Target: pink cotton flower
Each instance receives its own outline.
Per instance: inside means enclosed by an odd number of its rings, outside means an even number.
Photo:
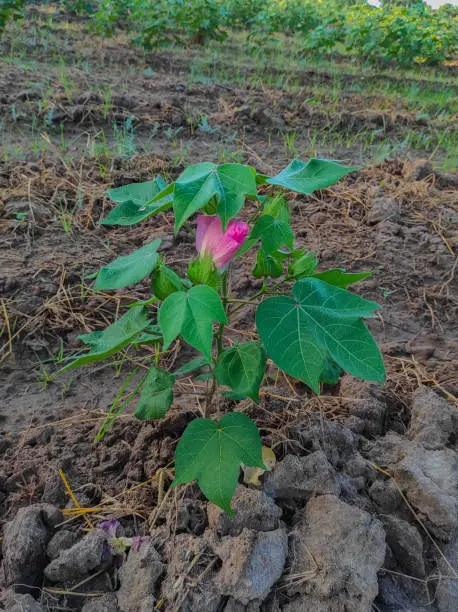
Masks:
[[[218,216],[213,216],[199,215],[197,222],[196,247],[201,257],[206,256],[211,256],[215,266],[221,273],[225,270],[233,257],[245,240],[248,233],[248,225],[241,221],[231,220],[228,224],[226,232],[223,232],[221,220]]]

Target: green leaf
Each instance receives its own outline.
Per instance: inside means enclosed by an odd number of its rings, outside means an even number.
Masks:
[[[286,247],[278,249],[271,254],[273,258],[279,262],[282,262],[290,258],[293,258],[297,251],[291,251]],[[305,250],[301,249],[302,253]]]
[[[256,258],[256,262],[255,266],[253,270],[253,275],[257,278],[266,278],[268,277],[277,278],[281,276],[283,272],[283,267],[281,263],[273,256],[266,253],[262,247],[257,251]]]
[[[168,186],[166,182],[159,176],[152,181],[130,184],[109,190],[106,191],[107,195],[115,202],[119,203],[128,201],[137,202],[143,205],[150,201],[153,198],[160,192]]]
[[[168,296],[160,308],[158,318],[160,326],[164,336],[164,351],[168,348],[178,335],[182,336],[186,342],[200,351],[210,360],[213,334],[212,320],[224,323],[228,322],[220,299],[216,291],[205,285],[193,286],[188,292],[177,292]]]
[[[259,305],[256,312],[256,323],[259,334],[269,356],[275,364],[289,374],[303,381],[318,393],[320,376],[324,369],[326,360],[329,356],[343,369],[357,377],[370,380],[383,381],[385,377],[383,362],[379,350],[372,337],[362,322],[361,317],[372,316],[373,311],[379,308],[378,304],[366,300],[343,289],[335,287],[315,278],[306,278],[295,283],[293,290],[294,297],[285,296],[268,298]]]
[[[179,376],[189,374],[193,372],[202,367],[210,365],[208,359],[204,356],[198,356],[185,364],[175,371],[175,375]]]
[[[171,486],[175,486],[197,480],[199,487],[207,498],[232,516],[230,502],[236,488],[241,464],[265,469],[262,459],[262,445],[258,430],[253,422],[245,415],[241,413],[231,413],[224,416],[218,423],[208,419],[195,419],[188,426],[184,432],[176,448],[175,479]]]
[[[175,230],[177,231],[190,216],[203,207],[214,197],[218,199],[217,212],[222,221],[223,228],[225,229],[229,220],[235,216],[242,207],[246,195],[256,195],[256,183],[252,168],[239,164],[224,164],[218,166],[209,162],[205,162],[188,167],[178,178],[175,184],[173,205],[176,219]]]
[[[250,238],[254,238],[261,239],[262,245],[264,250],[267,254],[271,254],[279,248],[285,246],[293,250],[294,242],[294,234],[288,222],[279,220],[267,214],[263,214],[256,222],[250,234]]]
[[[131,342],[132,346],[137,346],[143,344],[151,344],[162,340],[162,333],[159,326],[154,324],[148,326],[142,333]]]
[[[309,253],[303,254],[298,257],[293,259],[288,268],[288,277],[292,279],[293,278],[298,280],[305,277],[312,275],[318,265],[318,260],[315,253],[311,252]]]
[[[171,207],[173,202],[173,194],[174,184],[168,185],[158,176],[154,181],[146,183],[141,183],[124,186],[107,192],[114,201],[121,202],[118,206],[111,210],[109,214],[100,223],[103,225],[120,225],[127,226],[135,224],[148,218]]]
[[[139,282],[152,272],[158,261],[159,257],[157,250],[161,242],[160,240],[154,240],[143,247],[126,256],[119,257],[107,266],[101,268],[97,275],[94,287],[95,291],[102,290],[108,290],[121,288]]]
[[[148,205],[144,205],[131,201],[123,202],[113,209],[110,212],[104,219],[99,222],[103,225],[113,225],[130,226],[145,220],[154,215],[167,210],[172,207],[173,195],[170,195]]]
[[[217,214],[217,207],[218,201],[216,197],[212,197],[210,201],[204,206],[202,210],[205,215],[213,216]]]
[[[147,317],[147,309],[143,307],[137,307],[131,309],[114,323],[103,330],[99,330],[79,336],[80,339],[91,347],[90,351],[84,355],[78,356],[70,363],[59,371],[59,372],[91,363],[102,360],[119,351],[134,340],[150,323]]]
[[[162,418],[166,413],[173,400],[173,392],[172,388],[175,381],[175,376],[160,368],[152,366],[146,376],[135,411],[135,416],[141,420],[149,420]]]
[[[205,381],[212,380],[212,374],[209,372],[203,372],[205,373],[198,374],[195,378],[196,380],[201,381]]]
[[[246,396],[252,398],[255,402],[259,402],[259,388],[265,373],[266,359],[265,349],[258,342],[248,342],[240,345],[235,345],[231,348],[224,350],[219,357],[215,370],[215,375],[219,383],[228,386],[235,392],[237,396]]]
[[[276,176],[267,179],[267,183],[281,186],[297,192],[309,195],[318,190],[323,189],[332,185],[339,181],[342,177],[351,172],[359,169],[359,167],[348,167],[342,166],[333,161],[313,158],[306,163],[299,160],[294,160]]]
[[[320,375],[319,382],[322,383],[336,385],[341,375],[342,370],[332,359],[328,358],[325,362],[324,367]]]
[[[286,199],[282,195],[278,195],[274,198],[266,198],[263,208],[262,214],[270,215],[276,219],[285,222],[289,224],[290,220],[290,215],[288,203]]]
[[[155,270],[152,277],[152,291],[155,296],[161,300],[163,300],[171,294],[177,291],[181,291],[186,289],[182,280],[171,268],[161,263]]]
[[[338,268],[312,274],[314,278],[317,278],[331,285],[345,289],[352,284],[360,281],[372,275],[373,271],[357,273],[346,273],[345,270]]]
[[[260,186],[267,184],[269,177],[266,175],[258,173],[256,173],[256,184]],[[260,196],[263,197],[265,196]]]

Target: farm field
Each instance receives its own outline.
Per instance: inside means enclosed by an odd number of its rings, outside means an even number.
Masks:
[[[183,41],[150,50],[132,46],[128,29],[116,27],[109,38],[94,34],[88,16],[71,14],[61,8],[33,4],[26,7],[25,19],[8,23],[0,39],[0,497],[4,610],[15,611],[32,600],[12,593],[12,583],[33,584],[34,610],[256,612],[405,610],[446,612],[457,608],[458,441],[458,291],[458,72],[456,60],[448,59],[433,65],[366,62],[337,44],[330,52],[306,52],[298,34],[247,38],[245,30],[228,30],[225,40]],[[270,178],[295,159],[335,159],[342,165],[359,167],[337,183],[312,194],[287,193],[297,247],[318,254],[321,269],[344,268],[349,272],[374,271],[353,291],[382,305],[368,326],[382,352],[387,373],[385,386],[343,375],[337,384],[324,384],[320,396],[269,361],[258,404],[245,398],[235,408],[255,421],[264,445],[275,450],[276,468],[262,476],[262,487],[244,480],[232,501],[236,517],[231,520],[192,484],[172,488],[175,446],[189,422],[201,413],[200,397],[207,385],[192,375],[178,379],[172,405],[163,419],[144,422],[135,418],[129,405],[96,445],[93,438],[126,393],[123,381],[143,366],[136,352],[124,350],[104,362],[54,376],[68,357],[82,348],[78,337],[114,323],[128,301],[150,298],[150,279],[113,291],[93,291],[89,276],[117,257],[160,237],[166,263],[183,275],[196,250],[193,221],[174,234],[174,219],[165,211],[137,225],[122,227],[99,224],[115,206],[105,191],[160,176],[173,182],[188,165],[203,162],[248,164]],[[41,536],[48,548],[24,569],[5,533],[20,508],[29,513],[13,541]],[[262,285],[250,275],[256,258],[249,251],[233,263],[231,291],[245,298]],[[120,539],[145,538],[102,560],[100,521],[117,519]],[[256,339],[256,329],[249,308],[241,304],[229,328],[230,342]],[[179,355],[179,342],[168,350],[147,349],[167,372],[182,366],[189,354]],[[54,529],[60,538],[54,558],[48,544]],[[235,401],[223,398],[217,411],[233,410]],[[91,566],[85,545],[98,557]]]

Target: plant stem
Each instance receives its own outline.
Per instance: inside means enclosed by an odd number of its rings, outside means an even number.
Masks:
[[[214,372],[214,368],[211,368],[212,381],[212,385],[206,399],[206,403],[204,413],[204,419],[206,415],[217,389],[217,380]],[[227,296],[228,288],[227,284],[228,276],[228,272],[225,272],[222,278],[222,300],[223,308],[227,317],[228,311],[228,294]],[[220,323],[216,337],[217,343],[217,354],[214,360],[215,364],[216,364],[223,349],[223,336],[225,323]],[[217,416],[219,419],[219,410]]]
[[[272,286],[268,288],[264,282],[263,287],[255,294],[246,300],[239,300],[239,302],[242,302],[231,311],[231,314],[233,314],[239,310],[239,309],[265,294],[271,294],[273,290],[280,286],[284,282],[286,281],[286,278],[280,281]]]
[[[248,299],[244,300],[240,299],[231,298],[227,300],[229,304],[234,303],[251,304],[251,301]]]
[[[228,311],[228,306],[227,283],[227,277],[228,273],[226,271],[222,278],[222,301],[224,310],[227,317]],[[221,353],[223,348],[222,343],[223,339],[223,335],[225,324],[220,322],[219,328],[217,334],[217,360]]]
[[[240,300],[228,297],[228,271],[222,276],[222,288],[221,295],[223,307],[228,320],[229,316],[244,306],[249,305],[259,297],[266,294],[270,294],[286,280],[285,278],[275,284],[271,287],[267,286],[265,279],[261,288],[258,292],[246,300]],[[214,368],[211,368],[212,384],[210,389],[207,395],[203,417],[205,418],[211,405],[212,401],[217,389],[218,385],[216,377],[214,373]],[[216,364],[223,349],[223,336],[225,323],[220,323],[216,337],[217,347],[217,353],[214,362]],[[231,311],[230,304],[236,302],[240,304]],[[217,411],[217,418],[219,418],[219,408]]]
[[[211,371],[212,379],[212,385],[210,390],[207,396],[206,401],[203,417],[206,418],[207,413],[217,388],[217,381],[214,372],[213,368]]]
[[[249,224],[253,222],[259,214],[261,211],[262,207],[261,204],[249,218],[248,221]]]

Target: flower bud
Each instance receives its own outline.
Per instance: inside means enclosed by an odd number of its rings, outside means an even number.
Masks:
[[[219,289],[221,282],[221,277],[216,269],[211,256],[205,256],[205,255],[188,264],[188,276],[194,285],[203,284],[210,286],[216,290]]]
[[[163,300],[169,295],[177,291],[181,291],[185,289],[183,282],[177,274],[170,268],[163,264],[160,264],[153,273],[152,280],[152,291],[155,296],[161,300]]]
[[[244,242],[248,233],[248,225],[241,221],[231,220],[228,224],[226,231],[223,232],[221,220],[218,216],[213,216],[199,215],[197,223],[196,248],[202,260],[206,257],[210,257],[214,265],[219,272],[224,272],[228,266],[233,257]]]

